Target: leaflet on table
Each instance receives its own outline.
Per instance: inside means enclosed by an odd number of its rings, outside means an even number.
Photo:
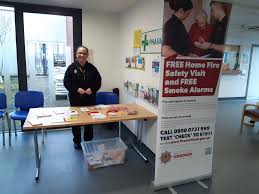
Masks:
[[[53,123],[64,123],[64,117],[62,116],[53,116],[50,118],[50,122]]]
[[[91,115],[93,119],[105,119],[106,117],[107,116],[102,113],[98,112],[93,112],[89,114]]]
[[[58,108],[54,109],[55,114],[63,114],[69,110],[69,108]]]
[[[125,111],[107,111],[107,116],[112,117],[123,117],[128,115],[129,113]],[[134,112],[129,112],[134,114],[136,112],[132,113]]]
[[[54,115],[56,114],[53,115],[49,117],[41,117],[37,119],[40,121],[43,125],[43,123],[45,124],[60,123],[64,123],[64,116],[62,115]]]
[[[69,112],[69,116],[75,116],[80,114],[75,110],[70,110]]]
[[[52,115],[53,114],[49,111],[42,111],[44,110],[41,111],[36,113],[37,117],[48,117]]]
[[[78,116],[74,115],[69,115],[71,116],[64,117],[64,119],[66,122],[77,121],[78,120]]]
[[[34,126],[38,125],[42,125],[43,123],[39,120],[36,118],[31,118],[29,121],[30,124]]]

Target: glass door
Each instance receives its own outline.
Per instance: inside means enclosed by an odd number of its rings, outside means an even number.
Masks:
[[[24,13],[24,26],[25,40],[26,62],[27,76],[28,90],[33,90],[42,91],[44,94],[44,106],[68,106],[69,104],[67,99],[68,91],[64,88],[63,83],[64,74],[67,68],[73,61],[73,17],[44,14]]]
[[[13,98],[16,92],[19,91],[18,82],[17,58],[16,45],[15,23],[15,19],[14,8],[10,7],[0,6],[0,91],[5,93],[7,97],[7,103],[8,107],[7,110],[8,112],[13,111],[14,108],[13,103]]]

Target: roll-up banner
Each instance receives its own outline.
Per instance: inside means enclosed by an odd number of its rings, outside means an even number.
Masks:
[[[165,0],[164,5],[164,18],[163,31],[162,54],[164,61],[161,71],[161,90],[159,104],[159,112],[157,136],[155,173],[154,188],[157,189],[205,179],[210,177],[212,173],[213,145],[214,141],[217,101],[218,95],[219,80],[223,58],[224,57],[224,62],[228,61],[224,55],[224,47],[229,18],[231,10],[231,4],[216,1],[200,0]]]

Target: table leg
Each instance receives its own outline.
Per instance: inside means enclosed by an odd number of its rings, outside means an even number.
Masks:
[[[137,140],[136,145],[139,146],[140,136],[140,129],[142,125],[142,121],[138,120],[137,123],[137,132],[136,136]]]
[[[121,138],[121,121],[119,121],[119,138]]]
[[[137,142],[136,147],[133,143],[132,145],[133,149],[143,158],[145,162],[148,162],[148,160],[141,151],[142,139],[143,123],[141,123],[145,121],[145,120],[143,121],[136,121],[138,122],[137,125]]]
[[[35,152],[36,168],[36,174],[35,179],[37,180],[39,179],[40,163],[40,157],[38,145],[37,129],[35,129],[34,132],[34,140]]]
[[[4,117],[2,117],[2,133],[3,141],[3,145],[5,145],[5,132],[4,121]]]
[[[140,126],[138,140],[138,145],[141,152],[142,139],[143,125],[144,121],[141,121]]]
[[[45,137],[44,130],[46,129],[42,128],[42,144],[46,143],[45,142]]]
[[[11,121],[7,113],[6,116],[8,128],[9,136],[9,146],[11,146]]]

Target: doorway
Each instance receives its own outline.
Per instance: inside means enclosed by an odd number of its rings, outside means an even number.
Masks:
[[[42,91],[44,95],[44,107],[63,106],[68,106],[67,96],[68,96],[67,90],[64,88],[63,83],[64,74],[67,68],[73,61],[73,18],[70,16],[66,16],[32,13],[24,13],[24,32],[25,42],[26,64],[27,76],[28,90],[33,90]]]

